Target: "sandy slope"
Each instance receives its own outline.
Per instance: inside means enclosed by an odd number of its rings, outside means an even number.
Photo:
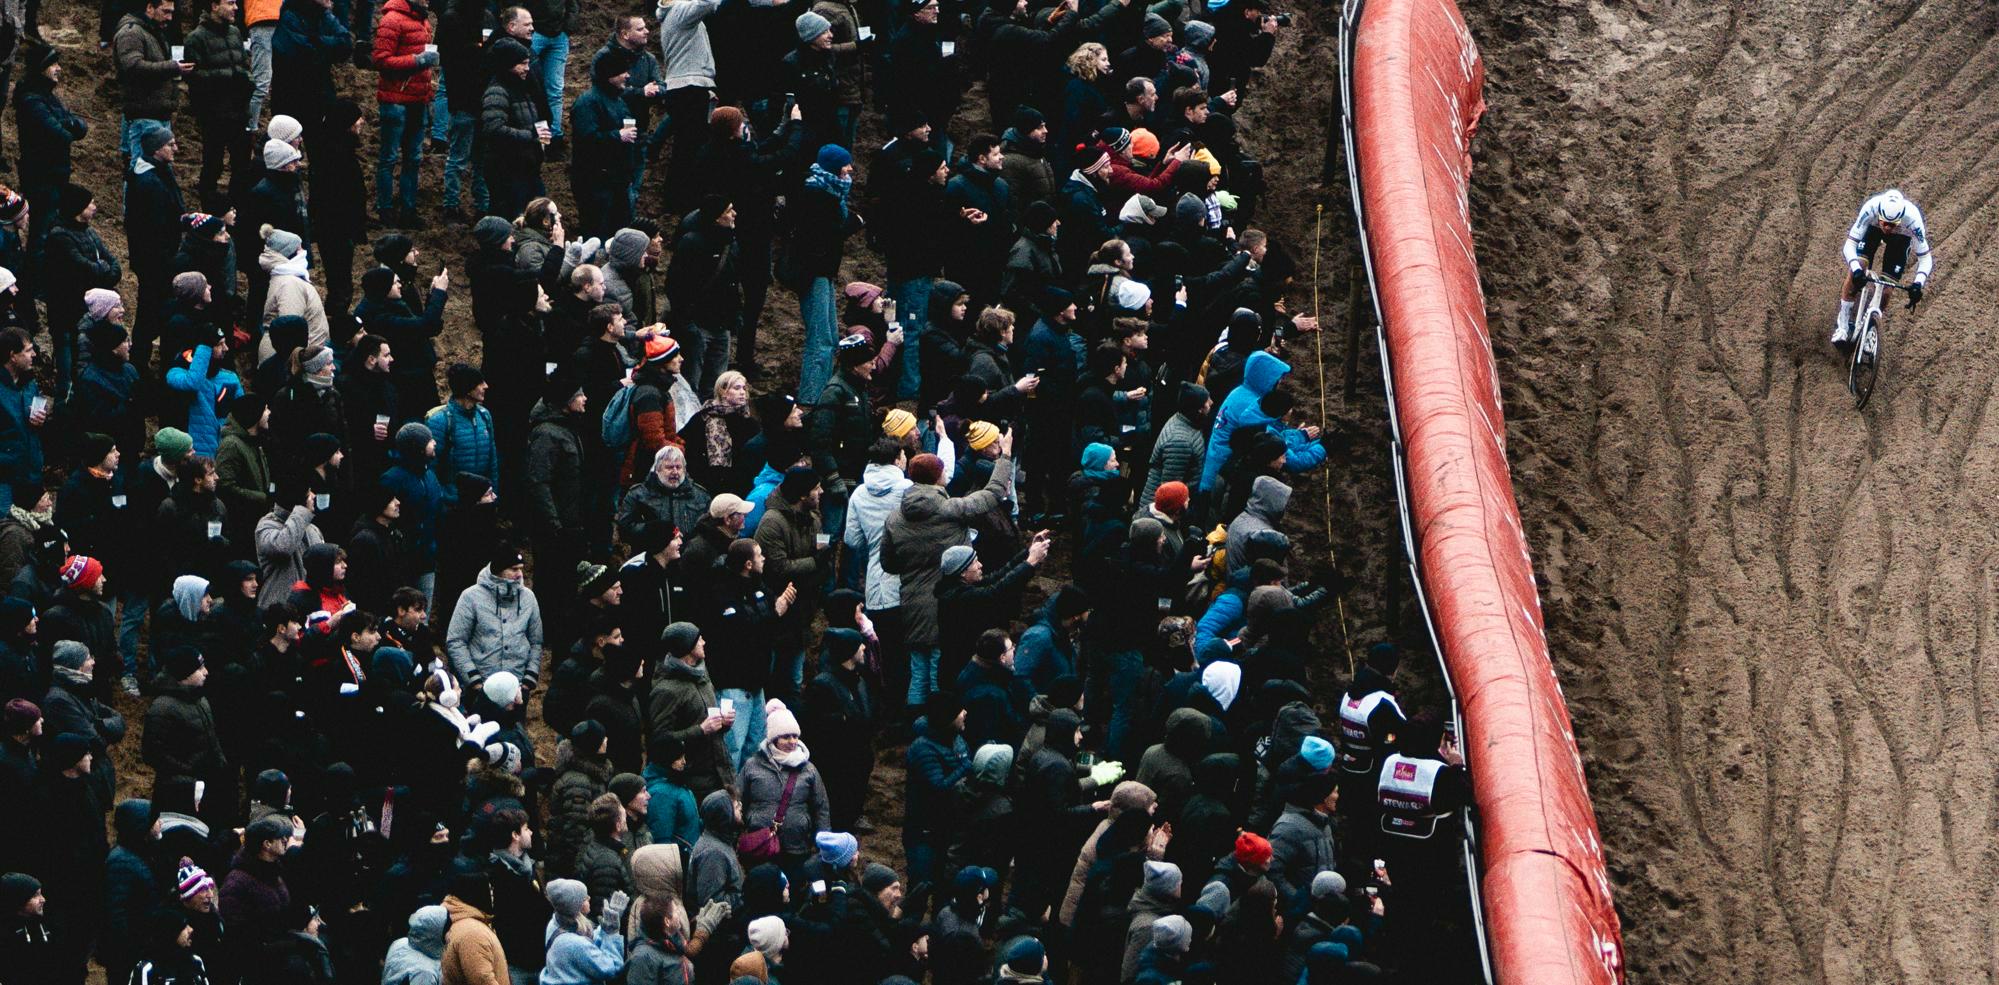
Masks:
[[[1543,576],[1556,657],[1577,719],[1624,912],[1635,981],[1989,981],[1996,944],[1986,902],[1999,882],[1999,795],[1988,760],[1999,744],[1999,672],[1988,658],[1994,628],[1992,501],[1999,484],[1990,366],[1998,115],[1987,94],[1999,74],[1998,11],[1986,2],[1864,4],[1782,0],[1757,3],[1471,3],[1467,12],[1488,56],[1491,87],[1473,200],[1523,506]],[[1840,237],[1863,197],[1893,183],[1925,206],[1940,263],[1932,298],[1915,317],[1893,308],[1882,388],[1865,414],[1854,413],[1825,340],[1838,287]]]

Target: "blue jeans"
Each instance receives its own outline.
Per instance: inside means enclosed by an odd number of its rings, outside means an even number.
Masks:
[[[640,190],[643,186],[649,163],[649,158],[656,148],[666,143],[670,136],[672,119],[670,114],[663,114],[646,141],[646,151],[640,155],[630,188],[629,198],[630,206],[636,215]]]
[[[149,610],[149,597],[145,592],[119,590],[116,595],[119,607],[118,646],[123,664],[122,674],[138,676],[137,650],[140,632]]]
[[[914,707],[922,706],[930,694],[944,687],[937,679],[941,657],[941,649],[933,647],[927,649],[911,648],[909,652],[910,658],[910,681],[906,699],[908,705]]]
[[[774,686],[766,689],[771,692],[782,691],[787,701],[794,701],[802,690],[805,653],[802,643],[795,649],[786,648],[786,644],[780,644],[780,648],[774,653],[773,664]],[[755,751],[753,746],[750,751]]]
[[[898,320],[904,330],[904,339],[900,353],[901,375],[897,390],[897,399],[912,399],[918,396],[921,383],[919,366],[920,360],[921,336],[927,328],[928,305],[933,283],[932,278],[924,276],[889,282],[889,293],[896,303]]]
[[[861,106],[840,106],[835,108],[835,121],[838,132],[836,138],[841,147],[851,150],[855,144],[858,122]]]
[[[760,748],[765,732],[764,700],[762,692],[733,688],[725,688],[717,690],[717,697],[731,699],[736,716],[735,722],[724,736],[725,746],[731,761],[738,769]]]
[[[449,146],[443,180],[443,206],[447,209],[457,208],[460,203],[460,189],[462,177],[469,168],[476,126],[476,116],[470,113],[450,113],[448,131]],[[473,171],[475,200],[483,199],[483,184]]]
[[[800,299],[804,335],[799,388],[795,396],[799,403],[808,405],[817,404],[830,377],[835,354],[837,331],[834,287],[830,277],[814,277]]]
[[[556,138],[562,138],[564,75],[569,54],[570,40],[567,34],[550,36],[535,32],[531,39],[531,64],[540,74],[549,106],[551,135]]]
[[[382,213],[399,203],[403,209],[415,209],[420,174],[419,169],[424,138],[426,106],[381,102],[378,106],[380,123],[380,138],[376,174],[376,211]],[[396,167],[399,156],[402,164],[400,187],[396,187]]]
[[[443,70],[441,66],[433,70],[435,82],[435,94],[429,106],[429,135],[431,139],[442,142],[447,140],[450,117]]]

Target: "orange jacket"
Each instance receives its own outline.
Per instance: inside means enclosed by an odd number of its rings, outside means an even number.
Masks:
[[[267,23],[274,24],[280,19],[282,0],[246,0],[243,9],[243,17],[245,26],[253,26]]]

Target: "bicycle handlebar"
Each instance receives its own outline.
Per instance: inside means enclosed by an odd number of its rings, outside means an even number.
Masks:
[[[1870,270],[1863,270],[1870,282],[1892,289],[1907,289],[1908,285],[1901,281],[1883,276]]]

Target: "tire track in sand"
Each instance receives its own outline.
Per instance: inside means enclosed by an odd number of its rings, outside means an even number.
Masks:
[[[1989,369],[1999,321],[1984,301],[1999,291],[1999,115],[1988,95],[1999,78],[1998,10],[1989,2],[1926,0],[1891,7],[1824,0],[1745,0],[1730,4],[1522,0],[1465,4],[1488,61],[1490,110],[1482,126],[1472,206],[1510,412],[1509,437],[1525,517],[1547,587],[1549,631],[1588,765],[1619,893],[1635,981],[1812,982],[1990,982],[1999,945],[1985,902],[1999,892],[1999,682],[1991,570],[1999,566],[1999,434]],[[1839,284],[1838,244],[1859,200],[1891,181],[1923,202],[1938,244],[1939,274],[1920,313],[1890,309],[1885,373],[1870,410],[1856,415],[1825,342]]]

